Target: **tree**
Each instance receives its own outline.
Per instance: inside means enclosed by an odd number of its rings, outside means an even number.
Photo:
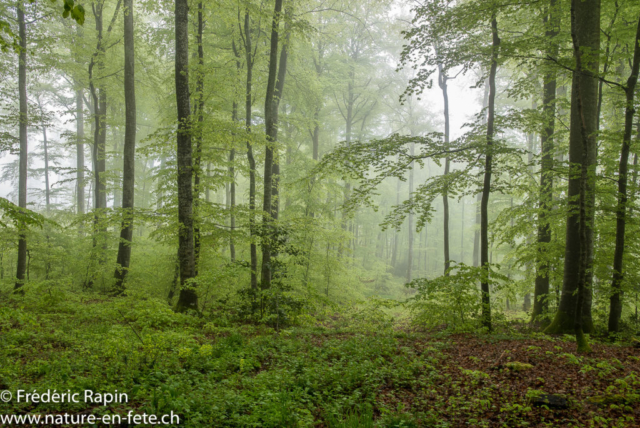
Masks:
[[[178,200],[179,243],[178,256],[179,260],[180,290],[179,298],[176,307],[176,311],[198,310],[198,298],[193,281],[195,277],[195,261],[193,219],[193,195],[192,180],[193,176],[192,153],[192,135],[190,119],[190,108],[188,66],[189,45],[188,40],[188,0],[175,0],[175,83],[178,127],[177,134]]]
[[[125,279],[127,275],[130,263],[133,232],[134,209],[135,161],[136,126],[135,74],[135,57],[133,11],[133,0],[124,0],[124,61],[125,65],[124,78],[125,104],[126,116],[123,163],[122,220],[119,247],[118,246],[117,265],[115,274],[116,282],[114,288],[114,294],[122,294],[125,289]]]
[[[16,7],[19,30],[18,82],[19,94],[19,141],[20,145],[19,172],[19,189],[18,204],[20,208],[26,209],[27,205],[27,169],[28,147],[28,137],[27,133],[28,119],[27,93],[26,89],[27,51],[27,44],[26,27],[24,9],[24,5],[22,1],[18,1]],[[18,291],[24,284],[27,265],[27,249],[26,226],[22,221],[19,226],[18,252],[16,281],[14,289]]]
[[[623,139],[620,154],[618,177],[618,188],[616,218],[615,250],[613,264],[612,294],[610,298],[610,307],[608,323],[608,330],[610,334],[618,333],[620,329],[620,322],[622,311],[622,283],[624,279],[624,269],[625,235],[628,205],[627,185],[628,179],[628,161],[631,143],[631,135],[633,126],[635,93],[640,66],[640,20],[638,20],[636,36],[634,42],[634,53],[631,68],[631,72],[623,89],[625,93],[626,102],[625,109],[625,118]]]
[[[263,225],[262,254],[261,285],[262,289],[270,289],[272,277],[272,245],[271,240],[274,236],[272,221],[277,218],[277,203],[274,199],[274,188],[277,194],[277,189],[274,185],[274,177],[278,172],[278,160],[274,159],[275,145],[277,141],[278,125],[278,108],[283,89],[286,69],[287,52],[286,44],[282,49],[279,61],[278,58],[278,49],[283,0],[276,0],[275,3],[272,23],[270,47],[268,79],[264,109],[267,144],[265,153],[263,207],[264,214]]]
[[[106,129],[107,99],[107,91],[104,83],[99,80],[93,73],[96,66],[100,73],[104,73],[104,57],[106,50],[104,42],[103,22],[104,0],[102,0],[92,5],[97,37],[96,47],[88,66],[89,81],[94,117],[93,169],[94,175],[94,235],[93,240],[94,250],[98,248],[98,239],[102,240],[102,247],[104,251],[107,245],[106,227],[102,218],[107,207],[106,180]],[[113,15],[106,32],[106,36],[110,35],[116,21],[122,0],[118,0]],[[90,289],[93,280],[89,279],[85,286]],[[104,258],[99,256],[98,261],[103,264]]]
[[[497,19],[494,11],[491,21],[492,49],[489,77],[489,93],[487,127],[487,151],[485,155],[485,162],[484,177],[480,213],[481,218],[480,241],[480,265],[482,268],[481,285],[482,299],[482,323],[484,327],[490,330],[492,330],[489,281],[490,270],[489,261],[488,218],[488,205],[491,189],[491,182],[493,154],[495,117],[496,75],[498,63],[498,55],[500,43],[500,39],[498,35]]]
[[[545,331],[549,333],[568,333],[574,331],[576,320],[581,317],[580,323],[587,333],[593,331],[593,326],[590,322],[590,308],[586,305],[577,312],[579,304],[578,290],[583,286],[590,295],[589,278],[592,274],[594,200],[595,196],[596,131],[597,115],[598,81],[594,74],[598,72],[599,62],[600,34],[600,0],[573,1],[572,0],[572,36],[574,40],[574,57],[576,61],[576,69],[573,73],[571,103],[570,142],[569,154],[570,170],[568,188],[568,200],[569,210],[566,227],[566,244],[562,293],[560,304],[552,322]],[[584,188],[585,205],[583,214],[580,208],[581,188]],[[581,232],[580,225],[583,220],[586,229]],[[586,283],[582,283],[579,278],[584,274]],[[580,239],[583,231],[585,240]],[[584,260],[580,257],[584,251]],[[582,177],[584,171],[587,177]]]
[[[532,321],[545,324],[549,322],[546,318],[549,306],[549,277],[548,246],[551,241],[551,227],[547,218],[552,207],[553,201],[553,166],[556,100],[556,92],[557,88],[555,64],[551,65],[547,64],[546,70],[543,76],[543,125],[540,141],[542,154],[540,176],[540,203],[538,217],[538,229],[537,233],[538,251]],[[558,43],[556,39],[559,31],[558,8],[557,0],[550,0],[547,12],[544,16],[544,22],[547,27],[545,35],[549,40],[547,55],[552,59],[556,59],[558,54]]]

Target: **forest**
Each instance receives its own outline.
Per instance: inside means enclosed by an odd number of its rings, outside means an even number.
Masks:
[[[640,238],[639,166],[640,140],[640,2],[630,0],[0,0],[0,426],[359,427],[640,427]]]

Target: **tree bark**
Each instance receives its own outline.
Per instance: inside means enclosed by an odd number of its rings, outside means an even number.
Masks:
[[[200,220],[199,215],[201,187],[202,143],[203,138],[204,106],[204,63],[203,40],[203,2],[198,3],[196,43],[197,47],[198,69],[196,75],[196,107],[197,127],[195,137],[196,142],[193,162],[194,188],[193,213],[195,218],[194,225],[194,261],[195,265],[194,272],[195,276],[198,276],[201,246]]]
[[[42,107],[41,101],[39,96],[37,96],[37,101],[41,116],[42,123],[41,125],[43,137],[44,166],[45,190],[45,207],[47,214],[50,209],[50,193],[49,170],[48,141],[47,137],[45,119],[44,120],[45,113]]]
[[[265,101],[265,125],[267,141],[267,146],[265,152],[264,179],[263,209],[264,213],[263,222],[261,285],[262,289],[270,289],[272,276],[271,255],[271,239],[274,216],[274,207],[273,198],[274,146],[277,140],[277,120],[279,100],[277,93],[277,80],[280,75],[278,71],[278,57],[279,31],[283,0],[276,0],[275,2],[271,33],[268,80]],[[282,53],[286,55],[285,48]]]
[[[414,241],[413,236],[415,232],[413,222],[413,212],[410,212],[408,216],[408,247],[407,268],[406,279],[407,277],[407,282],[411,282],[412,278],[413,256],[413,245]],[[413,162],[410,166],[409,179],[409,198],[413,197],[412,196],[414,183],[414,177]],[[415,143],[411,142],[410,151],[411,156],[414,156],[415,150]]]
[[[250,268],[251,270],[250,283],[251,290],[255,293],[258,287],[257,276],[258,267],[257,248],[255,240],[256,233],[255,224],[256,175],[255,177],[256,165],[255,160],[250,139],[247,139],[247,155],[249,166],[249,201],[250,249]],[[247,135],[251,132],[252,122],[252,78],[253,64],[252,43],[250,27],[250,15],[248,9],[245,11],[244,24],[244,36],[246,63],[247,68],[245,94],[245,123]]]
[[[124,80],[125,114],[125,130],[123,158],[122,218],[120,238],[116,265],[115,276],[114,294],[119,295],[123,294],[125,290],[125,280],[130,266],[131,248],[133,233],[134,211],[135,161],[136,126],[135,74],[134,22],[133,17],[133,0],[124,0]]]
[[[101,72],[104,68],[104,58],[105,52],[103,28],[103,1],[92,5],[97,35],[96,49],[90,61],[88,69],[90,90],[92,96],[94,111],[94,143],[93,147],[94,197],[94,232],[93,245],[95,249],[98,245],[98,240],[102,241],[102,250],[106,252],[107,240],[106,225],[102,223],[103,211],[107,208],[106,191],[106,153],[105,149],[106,138],[107,93],[103,83],[97,86],[93,71],[96,65]],[[118,0],[115,10],[107,30],[107,35],[110,34],[115,23],[122,1]],[[97,261],[101,264],[105,262],[104,256],[100,256]],[[93,280],[89,279],[84,286],[91,287]]]
[[[188,0],[175,0],[175,77],[178,125],[177,142],[178,195],[179,247],[180,281],[180,293],[176,307],[176,311],[198,310],[198,298],[195,288],[195,284],[191,282],[195,276],[195,261],[193,219],[193,195],[192,180],[193,176],[192,153],[192,139],[190,121],[190,109],[188,67]]]
[[[548,302],[550,285],[549,278],[548,247],[551,241],[551,231],[548,216],[553,207],[553,178],[552,174],[554,161],[555,110],[557,85],[555,69],[549,68],[543,75],[543,128],[540,136],[542,156],[540,174],[540,187],[537,240],[537,261],[534,296],[532,317],[532,321],[545,325],[549,322],[546,318],[549,306]],[[544,17],[544,22],[548,27],[545,33],[546,38],[550,40],[551,44],[547,53],[550,58],[556,58],[558,54],[558,44],[554,40],[559,31],[557,15],[557,0],[550,0],[548,14]]]
[[[554,319],[545,331],[550,334],[571,333],[575,331],[576,313],[582,314],[581,324],[585,333],[591,333],[593,329],[590,313],[590,282],[593,251],[593,229],[595,188],[596,140],[598,80],[585,72],[573,72],[570,129],[570,142],[569,153],[570,171],[568,187],[568,204],[569,211],[566,228],[566,242],[563,285],[560,303]],[[581,65],[581,69],[596,74],[599,69],[598,55],[591,55],[592,52],[598,52],[600,45],[600,0],[586,0],[572,4],[572,29],[577,40],[574,55],[577,60],[582,51],[589,52],[588,61]],[[580,223],[582,219],[580,207],[581,185],[585,187],[585,203],[584,212],[586,216],[585,242],[582,242]],[[579,299],[576,292],[583,284],[585,288],[584,304],[580,312],[576,312]],[[580,275],[576,275],[582,268],[581,251],[586,257],[584,269],[585,283],[581,284]],[[583,182],[582,169],[587,169],[587,180]],[[584,148],[585,139],[587,143]]]
[[[395,269],[397,263],[398,257],[399,231],[396,230],[393,236],[393,246],[391,262],[392,267]],[[401,181],[398,177],[397,181],[396,192],[396,206],[400,206],[400,197]],[[399,161],[399,154],[398,159]]]
[[[492,328],[489,281],[490,268],[489,261],[488,220],[488,205],[491,188],[492,162],[492,155],[494,135],[495,108],[496,82],[495,83],[498,61],[498,52],[500,41],[498,34],[497,21],[494,13],[491,20],[492,40],[492,50],[489,83],[488,117],[487,122],[487,152],[485,156],[485,169],[481,203],[481,229],[480,233],[481,243],[481,258],[480,262],[483,270],[481,281],[482,303],[482,325],[490,331]]]
[[[82,90],[79,88],[76,92],[76,174],[77,196],[76,200],[77,204],[77,212],[78,216],[83,216],[85,212],[84,201],[85,197],[84,174],[84,115]],[[78,231],[80,235],[84,235],[83,225],[83,221],[79,221]]]
[[[446,185],[442,195],[443,201],[443,229],[444,251],[444,276],[449,276],[450,260],[449,220],[449,204],[447,187]],[[444,72],[442,64],[438,64],[438,84],[442,91],[444,104],[444,130],[445,150],[449,149],[450,130],[449,113],[449,104],[447,82],[448,78]],[[447,155],[445,159],[444,178],[449,174],[450,166],[450,157]]]
[[[481,191],[476,194],[476,205],[475,226],[474,237],[473,260],[473,266],[476,267],[480,266],[480,225],[481,221],[480,208],[482,196],[482,192]],[[486,114],[484,111],[488,106],[489,88],[488,79],[485,81],[483,103],[483,115],[481,121],[484,126],[486,123]]]
[[[622,313],[622,282],[624,278],[623,264],[625,244],[625,237],[627,202],[628,161],[631,142],[631,136],[635,111],[634,105],[635,91],[637,83],[640,64],[640,20],[639,20],[636,33],[634,54],[631,73],[624,88],[626,97],[625,119],[624,132],[619,164],[618,185],[618,201],[616,213],[616,230],[615,249],[613,265],[612,294],[610,298],[610,309],[608,323],[608,331],[610,335],[620,331],[620,321]]]
[[[28,142],[27,138],[28,114],[26,83],[26,76],[27,58],[26,51],[27,47],[26,34],[26,27],[24,11],[24,5],[21,0],[16,4],[19,32],[19,51],[18,80],[20,117],[19,118],[19,141],[20,145],[19,168],[18,207],[27,209],[27,170]],[[24,222],[19,222],[19,229],[16,282],[13,289],[18,290],[24,285],[27,266],[27,248],[26,225]]]

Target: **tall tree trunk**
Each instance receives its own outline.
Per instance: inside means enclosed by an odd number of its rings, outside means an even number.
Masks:
[[[487,152],[485,156],[485,169],[481,203],[481,229],[480,233],[481,237],[481,265],[483,269],[481,281],[482,303],[482,325],[490,331],[492,328],[489,281],[490,268],[489,261],[488,220],[488,204],[491,190],[492,156],[494,133],[496,82],[495,83],[498,61],[498,52],[500,41],[498,34],[497,21],[494,13],[491,21],[492,37],[492,53],[489,80],[489,94],[487,128]]]
[[[399,231],[396,230],[393,236],[393,247],[391,263],[392,267],[395,269],[398,258],[398,251]],[[400,197],[401,181],[398,177],[397,181],[396,194],[396,206],[400,206]],[[399,161],[399,154],[398,159]]]
[[[44,116],[45,115],[39,96],[37,98],[38,105],[42,119],[42,123],[41,125],[43,137],[44,164],[45,191],[45,207],[47,214],[50,210],[50,193],[49,170],[48,141]]]
[[[96,65],[100,72],[104,70],[104,58],[105,52],[103,28],[103,1],[92,5],[97,35],[96,49],[92,57],[88,68],[90,89],[94,108],[94,143],[93,147],[94,179],[94,235],[93,242],[94,248],[98,246],[98,240],[102,241],[102,250],[106,252],[107,240],[106,226],[103,222],[103,213],[107,206],[106,197],[106,152],[105,148],[106,140],[107,93],[104,87],[104,82],[97,86],[93,70]],[[107,36],[112,32],[121,4],[121,0],[118,0],[115,10],[107,30]],[[105,263],[104,256],[99,256],[98,263]],[[93,284],[90,278],[85,286],[89,287]]]
[[[283,0],[276,0],[274,10],[271,33],[268,80],[265,101],[265,123],[267,142],[265,153],[264,180],[263,211],[264,211],[263,226],[262,252],[261,285],[262,289],[268,289],[271,285],[272,268],[271,264],[271,241],[273,233],[272,228],[272,220],[278,215],[274,212],[273,195],[274,182],[273,178],[274,160],[274,146],[277,140],[277,120],[279,100],[277,93],[277,80],[279,76],[278,67],[278,51],[280,24]],[[285,48],[282,53],[285,54]]]
[[[251,272],[250,279],[250,284],[251,290],[255,293],[258,287],[257,275],[258,267],[257,246],[255,240],[256,232],[255,228],[256,170],[256,165],[251,142],[247,138],[247,155],[249,166],[249,208],[250,212],[249,216],[250,234],[250,268]],[[251,132],[252,122],[252,76],[253,64],[252,43],[250,27],[250,15],[248,9],[245,11],[244,24],[244,35],[246,66],[247,72],[246,76],[245,99],[245,123],[247,135]]]
[[[235,174],[234,162],[235,160],[235,149],[231,149],[229,155],[229,167],[230,189],[230,204],[229,208],[230,212],[230,226],[232,233],[235,229],[235,211],[236,197]],[[229,239],[230,257],[231,262],[234,262],[236,258],[235,250],[235,246],[233,236],[232,234]],[[237,121],[237,103],[234,102],[233,108],[234,112],[234,121]]]
[[[450,259],[449,223],[449,204],[447,187],[446,185],[442,195],[443,201],[443,229],[444,251],[444,275],[449,277]],[[449,102],[447,89],[447,80],[448,78],[444,72],[442,64],[438,64],[438,82],[443,94],[444,108],[444,130],[445,150],[449,149],[450,130],[449,113]],[[449,174],[450,164],[450,157],[446,156],[445,161],[444,174],[445,178]]]
[[[414,234],[415,232],[413,224],[413,212],[410,212],[408,216],[408,246],[407,269],[407,275],[406,273],[407,282],[411,282],[412,278],[413,256],[413,248]],[[410,166],[409,179],[409,198],[413,197],[412,196],[414,183],[414,171],[413,169],[414,165],[413,162]],[[411,156],[414,156],[415,150],[415,143],[411,142],[410,150]]]
[[[196,143],[193,163],[194,187],[193,214],[195,218],[194,225],[194,261],[195,265],[194,272],[195,276],[198,276],[201,246],[200,220],[199,215],[201,187],[202,161],[202,142],[203,138],[204,106],[204,63],[203,40],[203,2],[198,3],[196,44],[197,46],[198,70],[196,74],[196,115],[198,124],[195,136]]]
[[[480,225],[481,221],[480,208],[482,196],[482,192],[481,191],[476,194],[476,207],[475,224],[474,237],[473,260],[473,266],[476,267],[480,266]],[[484,88],[483,106],[483,114],[481,122],[484,126],[486,123],[486,114],[484,111],[488,105],[489,89],[489,85],[488,80],[486,78]]]
[[[548,216],[553,207],[553,161],[555,124],[555,116],[556,92],[557,86],[555,69],[551,67],[545,71],[543,78],[543,128],[540,136],[541,146],[540,192],[539,203],[537,241],[537,262],[532,318],[533,322],[548,324],[546,317],[548,312],[549,284],[549,268],[548,253],[551,240],[551,231]],[[557,0],[550,0],[548,13],[544,18],[544,22],[548,26],[545,35],[551,42],[547,54],[551,58],[556,58],[558,54],[558,45],[555,39],[559,31],[557,15]]]
[[[610,309],[608,323],[608,330],[610,334],[620,332],[620,322],[622,311],[622,282],[624,278],[623,264],[624,258],[625,236],[627,204],[628,199],[627,190],[628,161],[630,149],[633,120],[635,112],[634,105],[635,90],[638,78],[640,63],[640,20],[639,20],[636,34],[634,54],[631,73],[624,88],[626,96],[625,121],[624,132],[619,164],[618,185],[618,204],[616,214],[616,232],[615,249],[613,265],[612,294],[610,298]]]
[[[595,192],[596,135],[598,83],[596,78],[581,72],[574,72],[572,86],[570,137],[569,157],[570,169],[568,188],[568,199],[569,211],[566,228],[566,243],[562,295],[558,309],[552,322],[545,331],[550,334],[571,333],[575,331],[576,320],[580,318],[580,323],[587,334],[594,330],[591,322],[589,301],[592,258],[594,209],[593,204]],[[574,55],[578,61],[581,51],[590,52],[598,52],[600,45],[600,0],[588,0],[576,2],[572,3],[572,31],[576,37]],[[586,192],[584,209],[586,217],[585,243],[583,242],[580,226],[582,218],[580,206],[581,185]],[[598,55],[588,54],[588,62],[582,64],[582,69],[596,74],[599,69]],[[582,312],[576,312],[580,299],[575,292],[584,286],[585,290],[584,303],[581,308]],[[585,255],[584,276],[586,282],[582,282],[576,273],[581,272],[582,262],[581,255],[584,250]],[[586,183],[581,178],[582,169],[588,169]],[[583,317],[577,317],[577,313]]]
[[[281,99],[282,99],[285,79],[288,54],[288,42],[289,38],[287,33],[282,47],[279,61],[277,79],[274,93],[275,105],[273,135],[272,141],[275,143],[277,140],[278,126],[278,110]],[[279,216],[280,188],[280,158],[278,150],[274,150],[273,163],[272,208],[271,206],[272,215],[272,219],[277,220]],[[285,22],[285,32],[287,29],[287,25]],[[272,250],[272,258],[274,254]]]
[[[18,58],[19,62],[18,71],[19,107],[20,111],[19,128],[20,155],[19,160],[19,175],[18,204],[20,208],[27,208],[27,165],[28,145],[27,136],[28,114],[26,83],[26,76],[27,58],[26,51],[27,47],[26,34],[26,27],[24,11],[24,5],[22,1],[18,1],[16,6],[17,12],[19,32],[19,45],[20,49]],[[27,248],[26,225],[22,221],[19,225],[19,231],[17,265],[16,282],[14,288],[16,290],[20,289],[24,284],[27,265]]]
[[[124,293],[125,287],[125,280],[130,266],[131,248],[133,233],[134,211],[135,161],[136,123],[135,78],[135,58],[134,37],[133,0],[124,0],[124,69],[125,123],[125,132],[123,158],[122,219],[120,238],[116,265],[115,276],[114,294],[120,295]]]
[[[460,259],[460,263],[464,263],[464,241],[465,219],[465,202],[463,197],[461,200],[462,209],[461,216],[461,238],[460,243],[461,241]]]
[[[180,280],[180,293],[176,307],[176,311],[184,311],[188,309],[198,310],[198,298],[194,284],[191,282],[195,276],[195,261],[193,219],[193,195],[192,180],[193,176],[192,153],[192,139],[190,125],[190,109],[188,67],[188,0],[175,0],[175,77],[178,125],[177,142],[178,194],[179,248]]]
[[[77,204],[77,213],[79,216],[83,216],[85,212],[84,202],[85,196],[84,173],[84,113],[82,95],[82,90],[78,89],[76,92],[76,174],[77,196],[76,200]],[[78,230],[80,235],[84,235],[83,225],[83,221],[80,220]]]

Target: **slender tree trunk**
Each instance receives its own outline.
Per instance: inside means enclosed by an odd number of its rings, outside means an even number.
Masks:
[[[230,226],[232,233],[235,229],[235,213],[236,197],[235,174],[234,162],[235,160],[235,149],[231,149],[229,155],[229,163],[230,191],[230,204],[229,208],[230,212]],[[229,239],[230,257],[231,262],[234,262],[236,258],[235,247],[233,236],[232,234]],[[234,102],[235,120],[237,122],[237,103]]]
[[[43,137],[44,164],[45,191],[45,207],[47,214],[50,210],[50,192],[49,169],[48,142],[45,122],[44,117],[45,114],[41,104],[40,98],[37,96],[37,100],[41,116],[42,116],[42,125],[41,125]]]
[[[498,61],[498,52],[500,41],[498,34],[497,21],[495,15],[491,19],[492,39],[492,52],[491,65],[489,79],[489,94],[487,128],[487,152],[485,156],[485,167],[484,180],[481,203],[481,265],[483,269],[481,281],[482,303],[482,325],[489,330],[492,329],[489,280],[490,269],[489,260],[488,221],[488,204],[491,190],[492,156],[494,133],[496,82],[495,83]]]
[[[534,296],[532,317],[532,321],[543,324],[549,323],[546,317],[549,306],[548,301],[550,287],[549,282],[549,274],[548,247],[551,241],[551,231],[548,216],[553,207],[553,161],[555,124],[556,84],[556,72],[554,68],[549,68],[543,75],[543,129],[540,137],[542,154],[540,174],[540,197],[538,219],[537,244],[537,263]],[[558,44],[554,40],[559,31],[557,15],[557,0],[550,0],[548,14],[544,17],[544,22],[548,27],[545,36],[552,41],[547,54],[550,58],[556,58],[558,54]]]
[[[640,20],[639,20],[636,34],[634,54],[631,73],[624,88],[626,96],[625,121],[624,132],[619,164],[618,185],[618,204],[616,214],[616,232],[615,249],[613,265],[612,294],[610,298],[610,308],[608,324],[608,330],[610,334],[620,332],[620,321],[622,313],[622,282],[624,278],[623,264],[625,244],[625,237],[627,202],[628,161],[631,142],[631,136],[635,111],[634,106],[635,90],[638,78],[640,63]]]
[[[131,254],[131,247],[133,235],[134,209],[135,160],[136,122],[135,77],[135,54],[134,39],[133,0],[124,0],[124,69],[125,125],[125,132],[123,158],[122,222],[115,275],[114,294],[120,295],[124,293],[125,287],[125,279],[129,270]]]
[[[265,124],[267,140],[267,146],[265,152],[264,181],[263,209],[264,213],[263,224],[262,254],[261,286],[264,290],[270,288],[272,276],[271,255],[272,248],[271,243],[273,232],[272,220],[278,215],[274,212],[273,195],[274,182],[273,178],[274,160],[274,146],[277,140],[277,121],[279,98],[277,91],[277,78],[281,76],[278,70],[278,51],[280,24],[283,0],[276,0],[274,10],[271,33],[268,81],[265,102]],[[283,49],[283,54],[285,55],[287,50]]]
[[[474,237],[473,260],[473,266],[476,267],[480,266],[480,226],[481,220],[480,209],[482,196],[482,192],[478,192],[476,196],[476,207],[475,224]],[[487,108],[488,104],[489,92],[489,86],[488,79],[485,80],[483,103],[483,111]],[[486,123],[486,113],[483,113],[482,120],[482,124],[485,125]]]
[[[413,246],[414,236],[413,236],[415,232],[413,222],[413,212],[410,212],[408,216],[408,243],[407,272],[406,276],[407,282],[411,282],[412,278],[413,256]],[[413,169],[414,165],[413,162],[410,166],[409,179],[409,198],[413,197],[412,196],[414,183],[414,171]],[[415,148],[415,144],[416,143],[412,142],[410,148],[411,156],[414,156]]]
[[[273,142],[277,142],[278,122],[279,115],[278,110],[283,94],[288,54],[288,44],[289,38],[287,33],[283,42],[280,56],[276,84],[274,93],[275,105],[274,127]],[[273,166],[272,205],[271,210],[273,219],[277,220],[279,216],[280,188],[280,158],[279,151],[275,148],[273,159]],[[287,29],[287,25],[285,22],[285,32]],[[275,254],[272,250],[272,258]]]
[[[196,143],[193,163],[194,185],[193,215],[195,219],[194,222],[194,260],[195,266],[194,270],[195,276],[198,276],[201,246],[200,220],[199,215],[201,187],[202,161],[202,142],[203,138],[204,106],[204,63],[203,40],[203,2],[198,2],[197,25],[197,32],[196,36],[197,50],[198,70],[196,74],[196,115],[198,124],[195,136]]]
[[[593,244],[593,234],[592,229],[594,214],[593,207],[595,180],[598,80],[580,72],[574,72],[571,106],[570,142],[569,153],[570,171],[568,189],[568,199],[569,211],[567,220],[563,286],[561,299],[555,318],[545,331],[550,334],[571,333],[575,331],[576,321],[579,317],[584,332],[589,333],[594,330],[591,321],[589,300],[590,294],[591,260],[593,251],[589,249]],[[578,59],[581,51],[597,52],[600,47],[600,0],[586,0],[572,3],[572,31],[575,38],[574,56]],[[587,217],[584,243],[580,226],[582,220],[580,200],[582,184],[586,193],[584,212]],[[596,73],[599,69],[598,55],[589,55],[581,69]],[[584,306],[578,295],[583,287],[585,287]],[[581,281],[582,276],[577,274],[584,267],[585,283]],[[582,172],[586,168],[587,180],[583,183]],[[586,258],[583,265],[581,257],[583,250]],[[580,312],[575,312],[580,305]],[[582,313],[582,317],[575,316]]]
[[[443,227],[444,255],[444,275],[449,277],[450,259],[449,221],[449,204],[447,187],[445,186],[442,196],[443,200]],[[444,72],[442,64],[438,64],[438,82],[443,94],[444,108],[444,130],[445,150],[449,149],[450,130],[449,113],[449,104],[447,82],[448,78]],[[449,174],[450,166],[450,158],[448,155],[445,159],[444,175],[445,177]]]
[[[461,200],[462,209],[461,216],[461,238],[460,243],[461,241],[460,259],[460,263],[464,263],[464,241],[465,219],[465,202],[463,197]]]
[[[184,311],[188,309],[198,310],[198,298],[195,288],[195,284],[191,282],[195,276],[195,257],[193,223],[193,195],[192,180],[193,176],[192,153],[192,139],[190,125],[190,109],[188,67],[188,0],[175,0],[175,78],[178,122],[177,145],[178,191],[179,250],[180,278],[180,293],[176,307],[176,311]]]
[[[392,255],[391,264],[395,269],[398,258],[398,250],[399,232],[395,230],[395,234],[393,236],[393,248]],[[399,179],[397,180],[396,195],[396,206],[399,206],[400,202],[400,198],[401,180]],[[398,159],[399,161],[399,154]]]
[[[250,286],[253,293],[257,292],[258,284],[257,277],[258,267],[257,246],[255,241],[256,233],[255,227],[256,189],[256,165],[251,143],[247,138],[247,155],[249,166],[249,202],[250,254],[250,268],[251,272],[250,281]],[[253,66],[252,43],[250,27],[250,15],[248,9],[245,11],[244,24],[244,40],[245,46],[246,68],[247,72],[246,76],[245,99],[245,123],[247,135],[251,132],[252,122],[252,74]]]
[[[94,225],[93,242],[94,250],[98,245],[98,241],[102,242],[102,255],[97,258],[102,265],[105,261],[104,255],[107,248],[107,229],[102,218],[107,207],[106,192],[106,152],[105,148],[106,138],[107,93],[103,83],[96,85],[97,80],[93,74],[95,65],[101,73],[104,69],[105,47],[103,43],[103,11],[104,3],[99,2],[92,6],[95,19],[95,26],[97,34],[97,42],[96,49],[88,66],[89,83],[94,109],[94,130],[93,160],[94,184],[93,188],[94,194]],[[118,0],[115,10],[107,30],[107,36],[112,32],[121,4],[121,0]],[[90,277],[85,284],[88,289],[92,286],[93,281]]]
[[[18,1],[16,8],[17,12],[19,32],[19,59],[18,74],[19,104],[20,111],[19,126],[20,158],[19,156],[19,175],[18,204],[20,208],[27,208],[27,167],[28,145],[27,136],[28,114],[26,83],[26,76],[27,58],[26,51],[27,47],[26,34],[26,27],[24,11],[24,5],[22,1]],[[16,282],[14,288],[16,290],[20,289],[24,284],[27,267],[27,248],[26,225],[21,221],[19,228]]]
[[[79,216],[83,216],[85,212],[84,202],[85,196],[84,173],[84,113],[82,95],[82,90],[78,89],[76,92],[76,173],[77,195],[76,201],[77,203],[77,213]],[[78,231],[80,235],[84,235],[83,225],[83,221],[79,221]]]

